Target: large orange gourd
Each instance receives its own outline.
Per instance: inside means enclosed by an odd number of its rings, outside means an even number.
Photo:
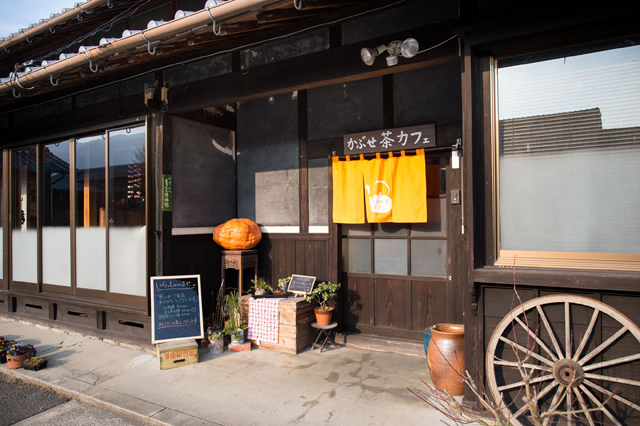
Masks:
[[[217,244],[226,249],[231,250],[241,250],[253,248],[261,241],[262,236],[257,224],[251,220],[242,218],[240,219],[232,219],[214,228],[213,239]]]

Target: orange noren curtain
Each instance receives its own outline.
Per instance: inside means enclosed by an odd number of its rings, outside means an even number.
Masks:
[[[349,156],[346,161],[339,161],[339,157],[332,157],[333,191],[333,221],[336,223],[364,223],[364,207],[362,202],[363,198],[362,161],[350,161]]]

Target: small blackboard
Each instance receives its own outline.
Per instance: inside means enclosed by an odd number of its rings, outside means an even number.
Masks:
[[[195,274],[190,276],[177,276],[151,277],[152,315],[152,343],[156,343],[193,338],[202,338],[204,334],[202,319],[202,304],[200,294],[200,276]]]
[[[291,276],[291,280],[288,287],[288,291],[293,293],[304,294],[310,294],[313,288],[317,277],[309,276],[295,275],[295,274]]]

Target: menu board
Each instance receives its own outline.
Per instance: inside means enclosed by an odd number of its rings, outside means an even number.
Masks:
[[[204,334],[202,319],[202,304],[200,294],[200,275],[191,275],[189,276],[177,276],[151,277],[152,315],[152,343],[157,343],[194,338],[202,338]]]
[[[316,278],[317,277],[309,276],[295,275],[295,274],[291,276],[291,280],[288,287],[288,291],[294,293],[304,294],[308,294],[312,291]]]

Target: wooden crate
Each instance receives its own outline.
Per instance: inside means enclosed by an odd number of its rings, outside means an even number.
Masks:
[[[279,323],[278,344],[263,342],[257,347],[287,353],[296,354],[301,352],[312,345],[317,335],[311,325],[315,320],[314,308],[315,304],[309,304],[304,297],[295,297],[280,301],[279,306]],[[248,305],[250,296],[242,296],[242,303],[243,313],[246,319],[248,309]],[[250,341],[255,345],[257,343],[254,339]]]
[[[174,368],[197,363],[199,358],[198,355],[198,345],[195,340],[183,340],[179,341],[157,344],[157,354],[161,370]]]

